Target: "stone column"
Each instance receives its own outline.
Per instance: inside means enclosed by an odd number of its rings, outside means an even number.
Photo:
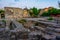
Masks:
[[[8,32],[10,24],[10,20],[6,20],[6,29]]]

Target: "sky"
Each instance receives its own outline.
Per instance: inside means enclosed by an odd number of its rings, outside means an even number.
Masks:
[[[59,8],[58,5],[58,1],[60,1],[60,0],[0,0],[0,8],[9,7],[13,7],[26,8],[26,7],[29,8],[36,7],[37,8],[41,8],[52,7]]]

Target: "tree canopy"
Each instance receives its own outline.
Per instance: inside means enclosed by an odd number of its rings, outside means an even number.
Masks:
[[[0,14],[4,13],[5,11],[4,10],[0,10]]]
[[[52,14],[57,15],[55,14],[60,14],[60,9],[52,8],[53,9],[49,9],[47,12],[43,12],[42,16],[50,16]]]
[[[31,16],[36,17],[40,14],[39,13],[40,10],[34,7],[29,10],[31,10],[30,13]]]

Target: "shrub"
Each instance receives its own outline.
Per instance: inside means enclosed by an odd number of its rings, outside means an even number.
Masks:
[[[5,19],[4,21],[3,19],[2,22],[6,23]]]
[[[22,19],[17,22],[24,23],[27,21],[25,19]]]
[[[49,17],[48,20],[53,20],[53,18],[51,17]]]

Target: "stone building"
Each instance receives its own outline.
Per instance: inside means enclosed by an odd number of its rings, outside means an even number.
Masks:
[[[30,17],[29,10],[26,8],[24,8],[23,11],[23,17],[25,18]]]
[[[54,7],[49,7],[47,8],[41,9],[39,15],[40,16],[45,12],[49,12],[47,11],[53,8]]]
[[[29,11],[28,13],[27,9],[16,8],[12,7],[6,7],[4,8],[5,12],[5,18],[10,19],[17,19],[29,17]]]
[[[8,7],[6,7],[4,8],[5,12],[5,18],[10,19],[16,19],[24,17],[23,16],[23,10],[20,8]]]

